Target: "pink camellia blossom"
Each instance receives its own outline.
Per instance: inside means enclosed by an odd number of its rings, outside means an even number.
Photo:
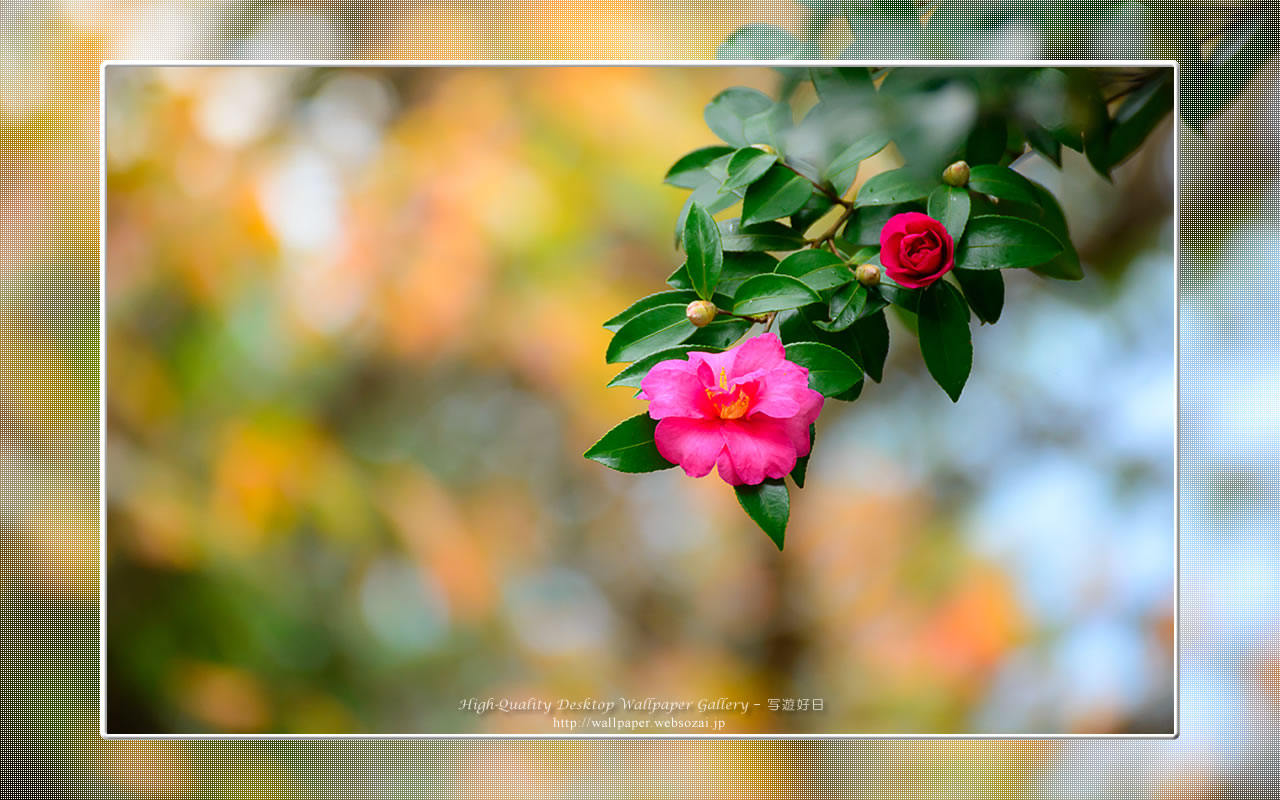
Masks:
[[[944,226],[925,213],[907,212],[892,216],[882,229],[880,260],[886,275],[903,287],[914,289],[928,287],[954,267],[954,242]]]
[[[655,434],[656,446],[662,457],[681,466],[689,477],[705,477],[715,465],[721,478],[731,485],[758,484],[769,478],[782,478],[794,469],[797,459],[811,452],[810,427],[823,407],[824,396],[808,387],[808,369],[786,360],[783,345],[776,335],[766,332],[722,353],[691,352],[686,360],[666,360],[655,365],[642,380],[640,398],[650,400],[649,415],[658,421]]]

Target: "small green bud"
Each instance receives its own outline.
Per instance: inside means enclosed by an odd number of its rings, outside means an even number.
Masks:
[[[970,167],[965,161],[961,160],[954,163],[947,167],[943,172],[942,177],[942,181],[948,185],[954,187],[962,187],[968,184],[970,176]]]
[[[703,327],[711,323],[716,317],[718,312],[715,304],[709,301],[703,300],[697,300],[688,304],[686,311],[687,319],[696,327]]]
[[[855,272],[856,278],[862,285],[870,287],[880,284],[881,273],[878,266],[870,263],[865,263],[858,266]]]

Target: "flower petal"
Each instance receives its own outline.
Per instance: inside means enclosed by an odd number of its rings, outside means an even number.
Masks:
[[[790,417],[774,420],[785,432],[791,441],[799,458],[809,454],[812,443],[809,428],[819,415],[826,399],[817,391],[807,390],[807,394],[801,399],[801,408],[798,413]]]
[[[674,417],[661,419],[655,429],[655,443],[662,457],[681,466],[689,477],[703,477],[709,473],[726,446],[721,431],[721,423],[717,420],[703,420]]]
[[[808,387],[808,369],[784,360],[760,380],[757,391],[753,396],[749,414],[758,413],[777,418],[791,417],[801,410],[803,398],[811,391]]]
[[[763,416],[746,419],[724,421],[721,430],[732,471],[742,484],[759,484],[767,478],[782,478],[793,470],[797,459],[796,450],[788,433],[775,419]],[[722,465],[721,477],[732,483],[726,475]]]
[[[731,383],[753,379],[782,363],[785,357],[785,351],[781,342],[775,333],[766,333],[749,339],[731,351],[734,355],[733,363],[728,375]]]
[[[689,353],[689,363],[693,365],[704,387],[727,389],[728,374],[731,370],[735,351],[731,349],[721,353],[693,352]],[[723,371],[725,378],[725,385],[721,386],[720,376]]]
[[[715,415],[702,383],[686,360],[668,360],[656,364],[642,380],[641,385],[644,398],[650,400],[649,413],[654,420],[669,417],[707,418]]]

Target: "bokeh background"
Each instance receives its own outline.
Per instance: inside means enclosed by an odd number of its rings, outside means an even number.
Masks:
[[[551,715],[459,711],[464,698],[741,698],[762,709],[725,717],[727,733],[1173,733],[1175,337],[1171,125],[1109,186],[1080,159],[1035,171],[1065,194],[1091,279],[1072,284],[1014,273],[1006,321],[976,334],[977,374],[956,408],[925,374],[911,332],[896,326],[889,378],[855,405],[830,403],[821,420],[811,486],[798,493],[785,554],[759,535],[718,478],[690,481],[679,471],[622,477],[580,457],[603,430],[646,407],[630,390],[601,388],[618,368],[604,363],[602,321],[663,282],[680,260],[670,232],[685,193],[660,183],[666,164],[711,139],[700,110],[723,87],[777,88],[772,69],[594,67],[345,69],[120,66],[107,69],[106,331],[107,359],[107,730],[112,733],[347,733],[555,732]],[[821,700],[822,710],[766,711],[769,700]],[[887,152],[860,179],[899,163]]]
[[[416,8],[374,9],[372,19],[358,20],[347,9],[294,4],[289,7],[162,4],[7,6],[1,31],[11,57],[0,74],[0,141],[4,164],[0,365],[4,373],[3,415],[0,416],[4,480],[0,482],[5,547],[3,684],[5,789],[13,795],[118,797],[117,796],[810,796],[839,786],[854,796],[1266,797],[1276,762],[1276,559],[1274,453],[1280,430],[1276,427],[1277,128],[1266,110],[1274,104],[1275,69],[1264,68],[1223,116],[1209,123],[1203,136],[1178,128],[1182,153],[1182,359],[1183,497],[1181,735],[1175,742],[180,742],[180,741],[101,741],[97,736],[97,61],[104,57],[343,57],[550,56],[709,57],[722,39],[740,23],[762,19],[797,28],[803,17],[796,8],[708,6],[695,26],[683,12],[661,5],[625,4],[578,16],[572,9],[476,11],[461,4],[427,16]],[[1059,663],[1096,664],[1098,650],[1127,653],[1130,665],[1143,660],[1134,642],[1157,641],[1162,634],[1154,593],[1116,600],[1103,589],[1108,609],[1129,608],[1122,619],[1092,618],[1061,599],[1089,594],[1075,586],[1034,586],[1020,572],[1019,559],[1045,558],[1043,551],[1020,551],[996,503],[957,511],[940,477],[963,485],[979,476],[973,443],[955,444],[963,429],[943,435],[941,449],[956,452],[946,476],[912,458],[899,473],[868,471],[858,474],[857,488],[867,499],[915,491],[913,509],[945,521],[933,530],[914,522],[900,525],[897,542],[881,542],[880,565],[920,570],[920,579],[892,575],[895,585],[922,587],[913,604],[894,609],[901,630],[919,632],[926,612],[944,607],[938,598],[963,597],[958,579],[985,571],[995,579],[978,581],[970,610],[998,585],[1021,606],[1051,618],[1065,610],[1078,629],[1093,631]],[[896,413],[888,404],[891,397],[919,412],[932,398],[911,398],[909,364],[899,363],[902,386],[877,388],[853,408],[848,422],[831,420],[821,442],[822,475],[841,475],[857,454],[861,466],[883,467],[887,457],[903,458],[892,448],[882,420]],[[270,672],[298,654],[274,652],[261,631],[235,631],[232,641],[257,639],[264,678],[218,671],[214,656],[181,663],[173,678],[157,678],[151,692],[158,696],[205,686],[243,698],[266,694],[269,724],[282,724],[286,709],[309,705],[270,683]],[[240,544],[247,550],[220,550],[235,540],[188,542],[189,552],[165,539],[162,509],[150,561],[136,541],[120,563],[137,563],[152,576],[217,568],[228,581],[237,578],[237,564],[269,563],[244,557],[257,546],[260,553],[283,545],[254,539],[251,531]],[[968,713],[978,724],[999,725],[1014,718],[1006,709],[982,716],[980,706],[999,697],[1034,698],[1041,680],[1058,679],[1018,664],[978,684],[987,691],[973,693],[964,708],[940,711],[937,699],[915,695],[920,719],[956,719]],[[306,254],[311,233],[284,234],[290,214],[282,210],[274,224],[267,209],[270,190],[243,184],[253,196],[239,202],[227,198],[203,207],[258,208],[257,246],[270,256],[264,268],[276,281],[287,275],[290,252]],[[1166,30],[1139,5],[1109,22],[1133,35],[1099,37],[1100,44],[1081,47],[1078,54],[1171,55],[1160,43]],[[229,451],[275,439],[309,448],[308,467],[329,464],[322,439],[304,426],[288,438],[279,433],[289,415],[277,402],[263,402],[275,415],[224,444]],[[1113,309],[1147,300],[1145,291],[1128,291],[1143,273],[1142,260],[1089,247]],[[334,631],[347,630],[386,655],[389,642],[432,640],[433,630],[420,619],[389,635],[361,607],[376,607],[378,591],[350,610],[356,618],[328,623]],[[1113,687],[1124,685],[1127,667],[1115,671],[1076,669],[1080,693],[1096,698],[1113,692],[1120,699],[1100,718],[1117,729],[1143,719],[1142,702],[1132,703]],[[1027,26],[993,31],[984,45],[965,55],[1063,55],[1080,42],[1038,37]],[[283,324],[312,347],[316,320],[246,313],[238,361],[275,357],[256,347],[255,325]],[[213,214],[183,241],[182,252],[216,251],[228,243],[208,227],[239,229],[234,213]],[[191,126],[183,145],[205,147],[192,109],[182,110],[185,90],[159,81],[155,99],[171,98],[175,111],[174,127]],[[390,348],[390,328],[343,337],[343,346],[383,341],[392,363],[449,364],[448,352],[418,359]],[[795,681],[864,656],[845,641],[824,643],[842,652],[811,653]],[[695,507],[721,515],[701,533],[713,542],[730,537],[738,523],[702,488],[694,489]],[[644,261],[602,285],[623,299],[661,269]],[[1022,619],[1007,628],[1008,638],[995,637],[997,659],[1017,650],[1034,663],[1037,643],[1027,640]],[[548,388],[525,376],[490,393],[530,393],[543,402],[577,379],[561,376]],[[950,539],[970,551],[931,565],[907,545]],[[1069,720],[1072,711],[1053,692],[1039,701],[1014,703],[1015,711]],[[155,389],[178,376],[145,377],[149,367],[141,365],[141,403],[159,402],[157,416],[163,418],[164,390]],[[631,558],[655,548],[618,522],[607,531],[606,541],[633,548]],[[747,528],[728,548],[749,567],[766,562]],[[1108,506],[1113,485],[1096,477],[1100,507],[1059,499],[1063,515]],[[825,568],[824,557],[788,546],[786,569]],[[1138,445],[1143,437],[1125,434],[1089,445],[1095,456]],[[1048,310],[1064,319],[1097,321],[1092,309],[1063,300]],[[1112,407],[1095,411],[1077,429],[1102,440]],[[1041,491],[1052,485],[1039,463],[1015,475]],[[813,625],[818,613],[858,613],[840,609],[838,601],[793,612]],[[359,590],[336,580],[311,594],[336,604],[343,591]],[[199,719],[200,704],[162,706],[188,725]],[[429,474],[440,490],[426,498],[452,497],[447,465]],[[377,586],[403,592],[414,580],[391,569]],[[1131,566],[1101,555],[1091,568],[1122,577]],[[576,569],[601,559],[584,537],[575,551]],[[324,511],[313,510],[305,523],[312,541],[322,541]],[[646,489],[626,477],[606,488],[604,498]],[[300,569],[301,558],[271,579],[283,594],[295,589],[286,576]],[[172,464],[182,461],[182,451],[209,443],[171,438]],[[909,665],[922,661],[910,648],[876,647]],[[407,551],[391,527],[368,539]],[[438,586],[418,602],[445,607],[448,587]],[[231,382],[247,393],[270,391],[270,380]],[[341,719],[355,703],[344,697],[327,707],[332,719]],[[176,611],[155,601],[138,613],[161,618]],[[194,650],[216,648],[197,630],[186,640]],[[174,159],[144,152],[133,163],[174,164]],[[345,167],[331,166],[343,198],[354,192],[341,176]],[[127,183],[146,183],[132,168],[113,166]],[[224,312],[207,295],[194,316]],[[143,354],[174,333],[141,337]],[[1014,316],[981,333],[994,343]],[[266,515],[282,513],[271,501],[250,501]],[[649,496],[667,499],[673,487],[657,482]],[[162,216],[180,215],[189,203],[177,203],[158,211]],[[965,675],[922,681],[964,686]],[[611,397],[596,381],[582,397]],[[629,511],[638,518],[658,505],[650,500]],[[1144,333],[1122,332],[1135,353]],[[815,595],[833,588],[817,581],[803,589]],[[882,634],[889,643],[913,642],[910,635]],[[296,458],[294,446],[280,448],[279,462]],[[268,156],[262,176],[284,170]],[[1090,224],[1073,218],[1079,236],[1089,237]],[[1043,291],[1010,306],[1029,309]],[[922,679],[909,668],[895,671],[905,681]],[[905,692],[887,694],[901,713]],[[1122,206],[1096,224],[1135,211]],[[1036,387],[1035,374],[1023,375],[1022,390]],[[287,140],[298,122],[276,125]],[[587,352],[599,352],[595,341],[574,342]],[[862,429],[854,419],[880,420],[880,425]],[[656,190],[649,174],[638,185],[644,191]],[[279,496],[288,496],[287,481],[272,488]],[[573,358],[547,359],[555,366],[575,363]],[[571,453],[556,458],[579,470]],[[739,609],[724,614],[729,632]],[[508,609],[512,600],[495,598],[495,608]],[[384,174],[384,181],[408,180],[408,175]],[[1067,358],[1071,342],[1055,337]],[[1139,497],[1147,475],[1132,482]],[[873,710],[861,709],[860,720],[874,720]],[[1161,691],[1149,685],[1135,690],[1142,695]],[[429,392],[410,390],[410,403]],[[843,501],[838,488],[821,491]],[[457,512],[469,527],[466,504]],[[653,156],[658,171],[669,159]],[[1087,220],[1092,205],[1075,212]],[[567,432],[578,420],[561,419]],[[932,586],[935,596],[925,598],[923,589]]]

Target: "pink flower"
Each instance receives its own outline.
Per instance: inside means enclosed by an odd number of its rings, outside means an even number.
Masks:
[[[705,477],[715,465],[721,478],[731,485],[758,484],[769,478],[782,478],[792,471],[798,458],[811,452],[810,427],[821,411],[825,397],[808,387],[808,369],[786,360],[782,342],[771,332],[753,338],[722,353],[690,353],[687,360],[666,360],[655,365],[642,381],[640,398],[650,400],[649,415],[659,421],[655,433],[656,448],[663,457],[681,466],[689,477]]]
[[[915,289],[929,286],[954,267],[954,241],[943,225],[926,214],[915,212],[906,212],[891,217],[882,229],[880,259],[887,275],[903,287]]]

